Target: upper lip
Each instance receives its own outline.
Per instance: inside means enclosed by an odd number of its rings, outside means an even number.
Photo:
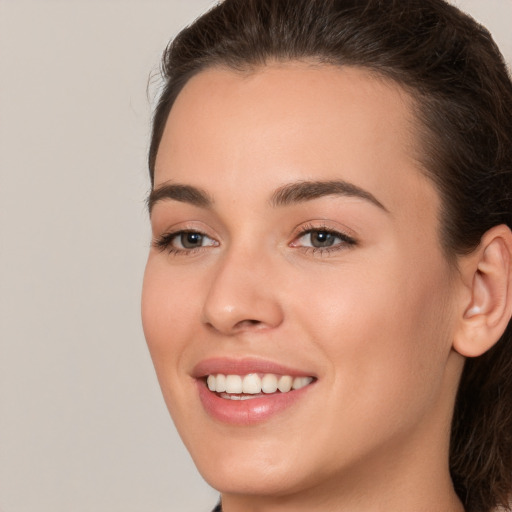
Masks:
[[[291,367],[268,360],[248,357],[239,359],[220,357],[216,357],[200,361],[193,369],[192,374],[195,378],[202,378],[209,375],[222,374],[245,375],[251,373],[269,373],[281,375],[288,375],[293,377],[304,376],[317,377],[309,371]]]

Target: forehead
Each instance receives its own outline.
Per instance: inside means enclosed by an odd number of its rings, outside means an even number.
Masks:
[[[392,210],[401,195],[423,194],[425,187],[431,187],[414,156],[418,151],[412,97],[396,83],[359,68],[293,62],[272,64],[247,73],[240,73],[222,68],[207,69],[192,78],[178,96],[168,118],[156,160],[155,171],[155,186],[170,180],[185,181],[213,191],[222,184],[224,192],[233,185],[233,195],[242,186],[251,186],[252,180],[263,179],[271,186],[277,187],[289,181],[320,179],[345,179],[373,192],[378,190]]]

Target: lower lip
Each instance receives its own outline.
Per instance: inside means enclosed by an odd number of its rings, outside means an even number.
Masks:
[[[207,413],[214,418],[224,423],[236,425],[251,425],[265,421],[287,409],[304,397],[313,384],[311,384],[300,389],[284,393],[276,393],[250,399],[242,400],[233,400],[222,398],[215,393],[210,391],[203,380],[197,380],[199,395],[202,404]]]

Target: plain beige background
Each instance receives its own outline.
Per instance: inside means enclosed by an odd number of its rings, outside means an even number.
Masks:
[[[149,233],[144,201],[147,191],[146,162],[151,104],[145,93],[149,74],[158,68],[159,55],[170,37],[214,2],[207,0],[0,0],[0,511],[5,512],[208,512],[215,502],[217,493],[202,482],[177,436],[163,404],[143,338],[139,312],[139,295]],[[461,0],[456,2],[490,27],[508,60],[512,61],[512,0]],[[152,83],[149,96],[156,94],[158,84]]]

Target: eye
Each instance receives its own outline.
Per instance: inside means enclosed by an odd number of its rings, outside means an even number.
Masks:
[[[154,241],[154,246],[161,250],[166,250],[170,253],[178,254],[183,253],[189,253],[199,249],[211,246],[217,246],[219,242],[198,231],[186,230],[181,231],[166,233]]]
[[[189,249],[200,247],[204,245],[210,245],[206,243],[210,239],[206,236],[200,233],[196,232],[187,232],[185,231],[178,234],[173,238],[173,242],[174,246],[178,248]]]
[[[331,232],[325,231],[311,231],[301,237],[300,240],[303,246],[309,246],[317,248],[330,247],[334,245],[337,241],[340,242],[340,237],[335,234]]]
[[[315,251],[331,251],[340,250],[348,246],[356,245],[356,240],[350,236],[340,232],[331,229],[323,228],[306,227],[295,239],[290,246],[294,247],[308,249]]]

